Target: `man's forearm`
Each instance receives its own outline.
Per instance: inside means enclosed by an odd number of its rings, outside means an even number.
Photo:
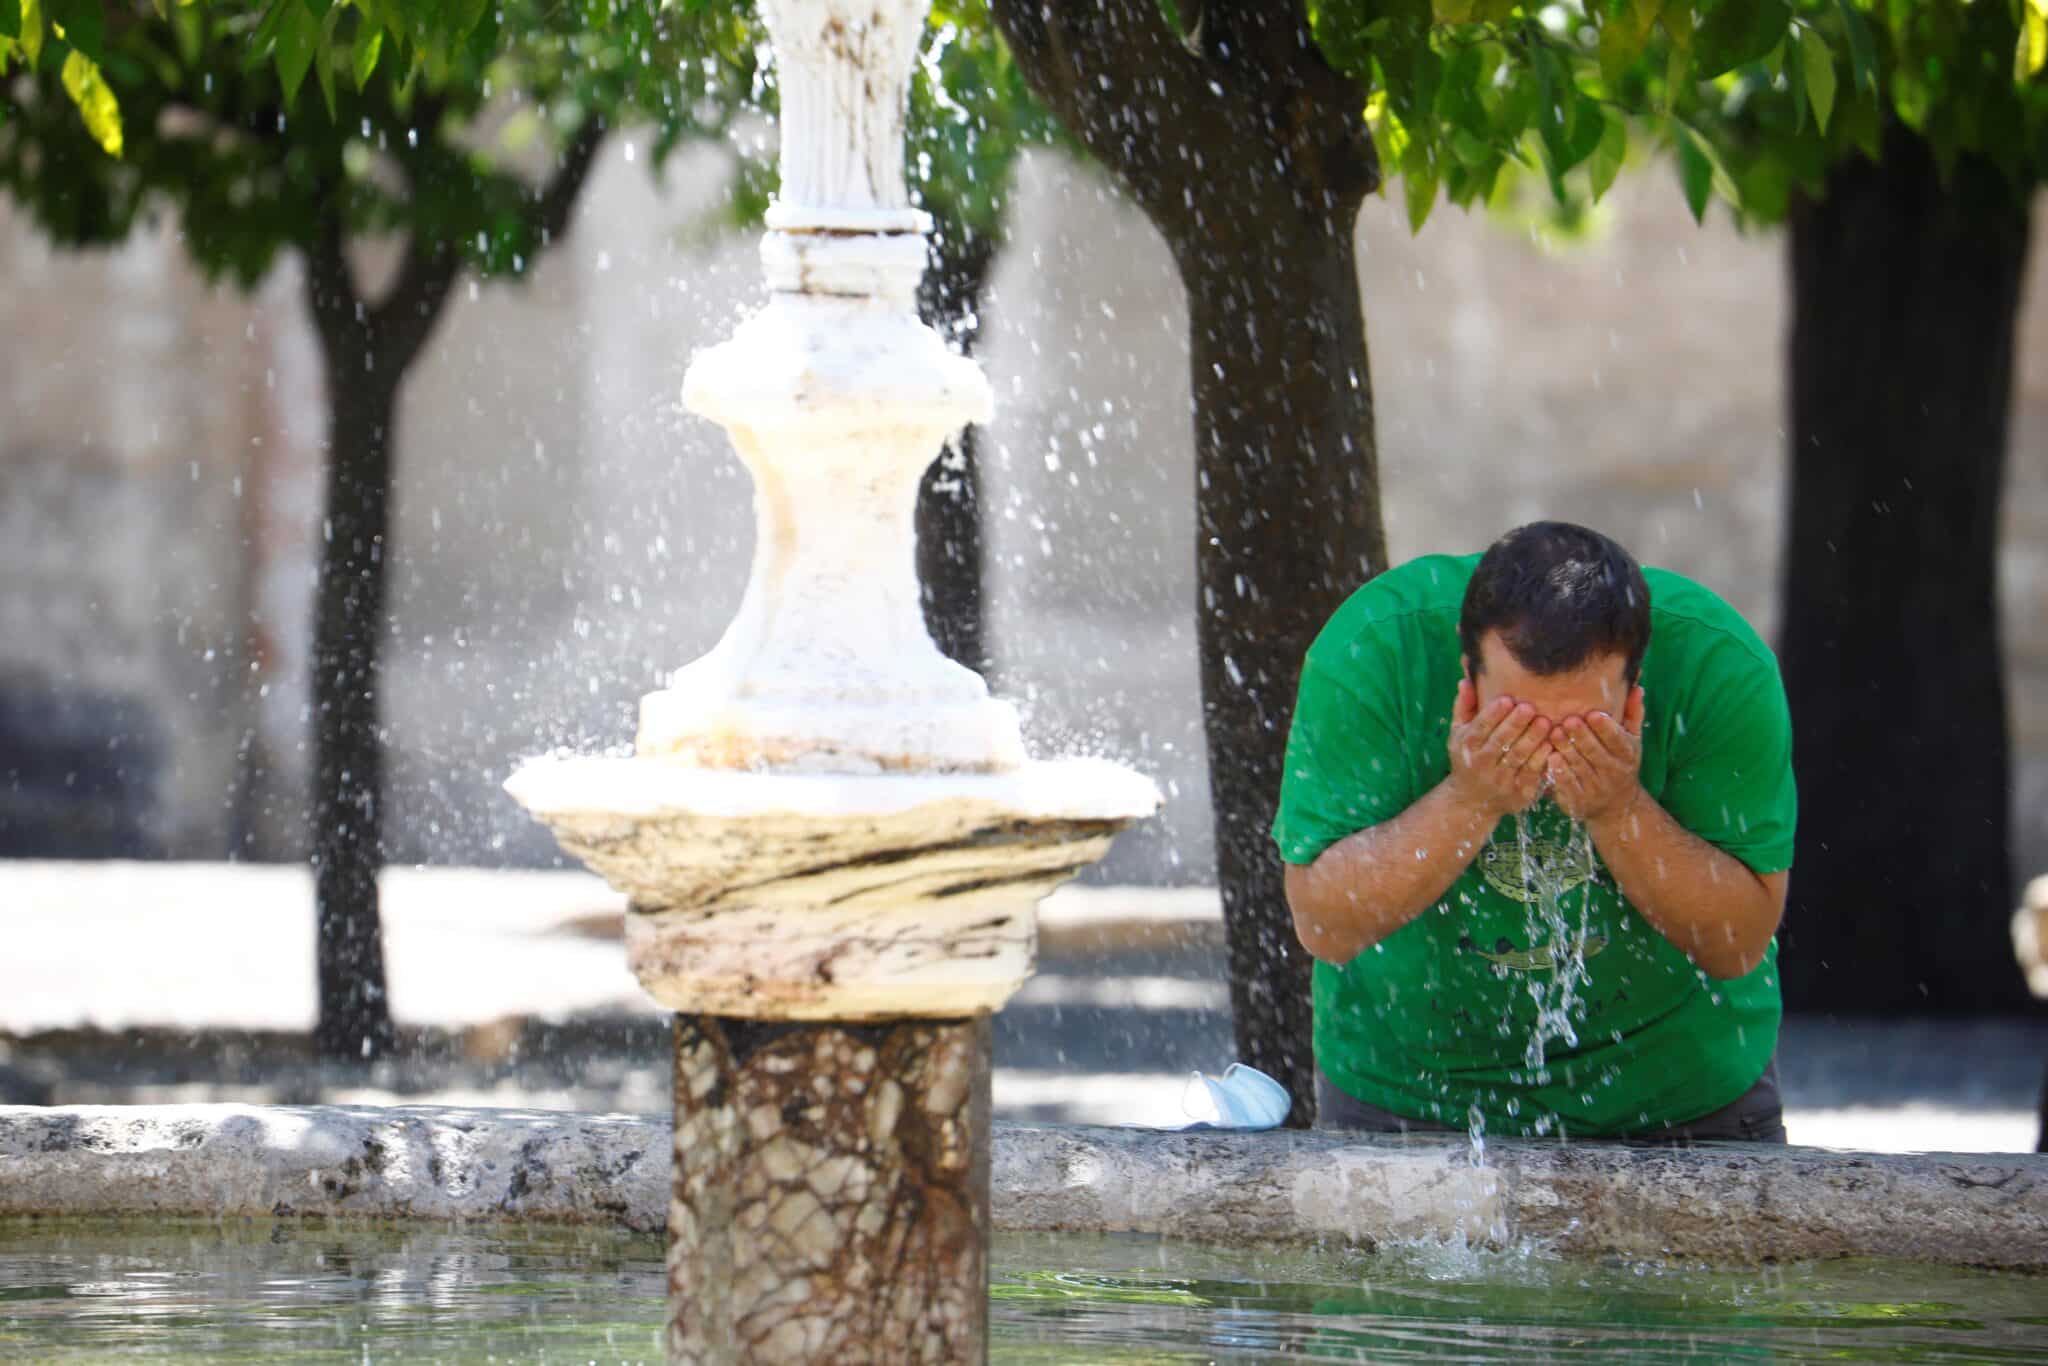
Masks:
[[[1463,801],[1448,782],[1440,784],[1392,820],[1358,831],[1328,848],[1311,864],[1286,868],[1286,892],[1299,939],[1317,959],[1341,965],[1411,921],[1448,892],[1488,838],[1500,816]]]
[[[1739,860],[1683,828],[1658,802],[1641,790],[1611,815],[1588,822],[1593,842],[1624,896],[1657,931],[1711,977],[1726,979],[1746,975],[1760,963],[1783,915],[1785,875],[1759,875]]]

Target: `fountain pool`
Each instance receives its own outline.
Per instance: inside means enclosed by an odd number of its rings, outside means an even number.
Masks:
[[[1608,1260],[1567,1260],[1527,1243],[1494,1252],[1454,1244],[1383,1246],[1377,1254],[1325,1250],[1227,1251],[1149,1236],[998,1234],[991,1251],[990,1354],[992,1362],[1124,1362],[1498,1360],[2048,1362],[2048,1278],[1881,1260],[1799,1263],[1739,1271]],[[318,1221],[153,1222],[74,1220],[0,1223],[0,1357],[41,1362],[100,1361],[114,1356],[189,1362],[658,1362],[667,1287],[660,1238],[589,1229],[411,1227]]]

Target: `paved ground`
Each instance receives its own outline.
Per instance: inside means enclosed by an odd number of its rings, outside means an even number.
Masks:
[[[653,1114],[668,1109],[664,1024],[623,965],[616,896],[588,874],[394,868],[385,879],[386,952],[394,1012],[407,1036],[399,1060],[343,1067],[313,1060],[303,1038],[313,1019],[311,886],[304,869],[283,867],[0,862],[0,1099],[71,1103],[208,1101],[475,1104]],[[1041,973],[996,1021],[997,1111],[1009,1118],[1145,1124],[1179,1123],[1190,1070],[1221,1070],[1233,1056],[1214,892],[1116,887],[1063,889],[1043,912]],[[1788,1019],[1779,1059],[1794,1142],[1885,1151],[2024,1151],[2033,1149],[2048,1021],[1818,1020]]]

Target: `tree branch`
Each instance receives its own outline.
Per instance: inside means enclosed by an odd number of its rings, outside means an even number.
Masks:
[[[550,242],[565,232],[574,208],[607,131],[596,116],[588,116],[564,150],[560,168],[538,198],[534,220],[543,242]]]
[[[1255,99],[1290,152],[1303,165],[1314,164],[1319,182],[1341,199],[1372,192],[1381,182],[1376,150],[1360,123],[1365,94],[1352,79],[1330,65],[1319,49],[1302,0],[1190,0],[1193,26],[1191,41],[1207,62],[1230,69],[1235,77],[1228,83]]]
[[[1196,57],[1169,28],[1155,0],[994,0],[992,11],[1030,86],[1099,161],[1117,173],[1148,208],[1177,204],[1196,177],[1186,150],[1205,141],[1200,130],[1217,103]],[[1172,146],[1166,145],[1169,128],[1177,134]]]
[[[449,243],[423,240],[416,231],[408,240],[396,279],[384,301],[370,311],[369,327],[373,335],[376,365],[394,376],[403,374],[430,334],[445,301],[461,271],[461,257]]]
[[[329,364],[346,350],[353,330],[359,343],[367,341],[366,321],[357,319],[360,297],[346,253],[342,212],[334,186],[327,182],[320,191],[321,207],[316,234],[307,252],[306,297]]]
[[[370,323],[375,336],[377,364],[395,375],[405,371],[426,341],[462,268],[461,256],[449,242],[425,241],[416,234],[410,238],[395,282],[387,298],[372,311]],[[565,150],[560,167],[548,184],[534,196],[528,219],[544,247],[564,233],[606,132],[594,115],[586,119]]]
[[[1273,72],[1294,70],[1304,51],[1314,51],[1314,41],[1300,0],[1193,0],[1188,5],[1191,45],[1210,61],[1229,62],[1251,56],[1256,69]]]

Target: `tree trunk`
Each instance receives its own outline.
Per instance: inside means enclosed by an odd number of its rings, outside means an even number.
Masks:
[[[1295,935],[1270,834],[1302,654],[1347,594],[1385,566],[1372,405],[1353,237],[1359,207],[1378,182],[1377,155],[1360,115],[1364,93],[1322,59],[1300,0],[1182,0],[1183,33],[1169,28],[1155,0],[997,0],[993,11],[1032,88],[1129,190],[1172,249],[1189,302],[1197,480],[1198,617],[1205,729],[1239,1057],[1277,1078],[1294,1096],[1291,1126],[1314,1122],[1310,960]]]
[[[1793,718],[1801,817],[1780,968],[1789,1009],[1854,1012],[1985,1012],[2028,1008],[2005,931],[2012,904],[2008,810],[2008,749],[1996,591],[1996,557],[2017,313],[2027,250],[2029,211],[1988,164],[1965,158],[1944,185],[1925,143],[1903,129],[1892,130],[1882,165],[1853,159],[1831,171],[1824,198],[1796,206],[1791,222],[1790,487],[1779,651]]]
[[[328,354],[326,367],[331,427],[322,551],[319,565],[311,690],[315,747],[311,837],[317,913],[318,1051],[327,1057],[370,1058],[389,1053],[394,1035],[386,991],[377,886],[383,855],[383,749],[380,724],[381,645],[385,633],[389,506],[398,377],[365,369],[365,357]]]
[[[1189,301],[1197,457],[1197,554],[1201,680],[1218,869],[1227,936],[1232,1006],[1240,1058],[1281,1081],[1295,1098],[1297,1123],[1313,1121],[1314,1088],[1309,957],[1294,931],[1271,833],[1302,657],[1318,631],[1349,593],[1385,565],[1365,333],[1349,215],[1326,222],[1302,221],[1283,208],[1264,221],[1263,246],[1182,252],[1179,266]]]
[[[927,629],[941,650],[950,658],[980,673],[987,668],[979,481],[975,450],[977,429],[970,425],[948,444],[922,478],[916,513],[917,568]],[[995,241],[958,223],[943,223],[934,237],[933,262],[920,287],[920,310],[927,324],[958,345],[963,354],[973,355],[978,340],[980,303],[995,260]]]
[[[380,721],[381,647],[388,630],[386,603],[389,522],[398,400],[404,378],[436,328],[462,266],[454,245],[419,232],[409,239],[389,292],[373,305],[358,289],[346,256],[342,190],[329,184],[318,235],[307,251],[306,291],[321,347],[330,413],[330,445],[322,551],[316,596],[311,695],[315,732],[311,835],[317,911],[318,1050],[325,1056],[367,1059],[388,1052],[394,1039],[383,962],[377,879],[383,860],[383,737]],[[562,240],[605,133],[600,120],[589,116],[566,145],[556,174],[523,205],[542,249]],[[421,126],[434,126],[441,115],[432,97],[423,97],[416,115]]]

